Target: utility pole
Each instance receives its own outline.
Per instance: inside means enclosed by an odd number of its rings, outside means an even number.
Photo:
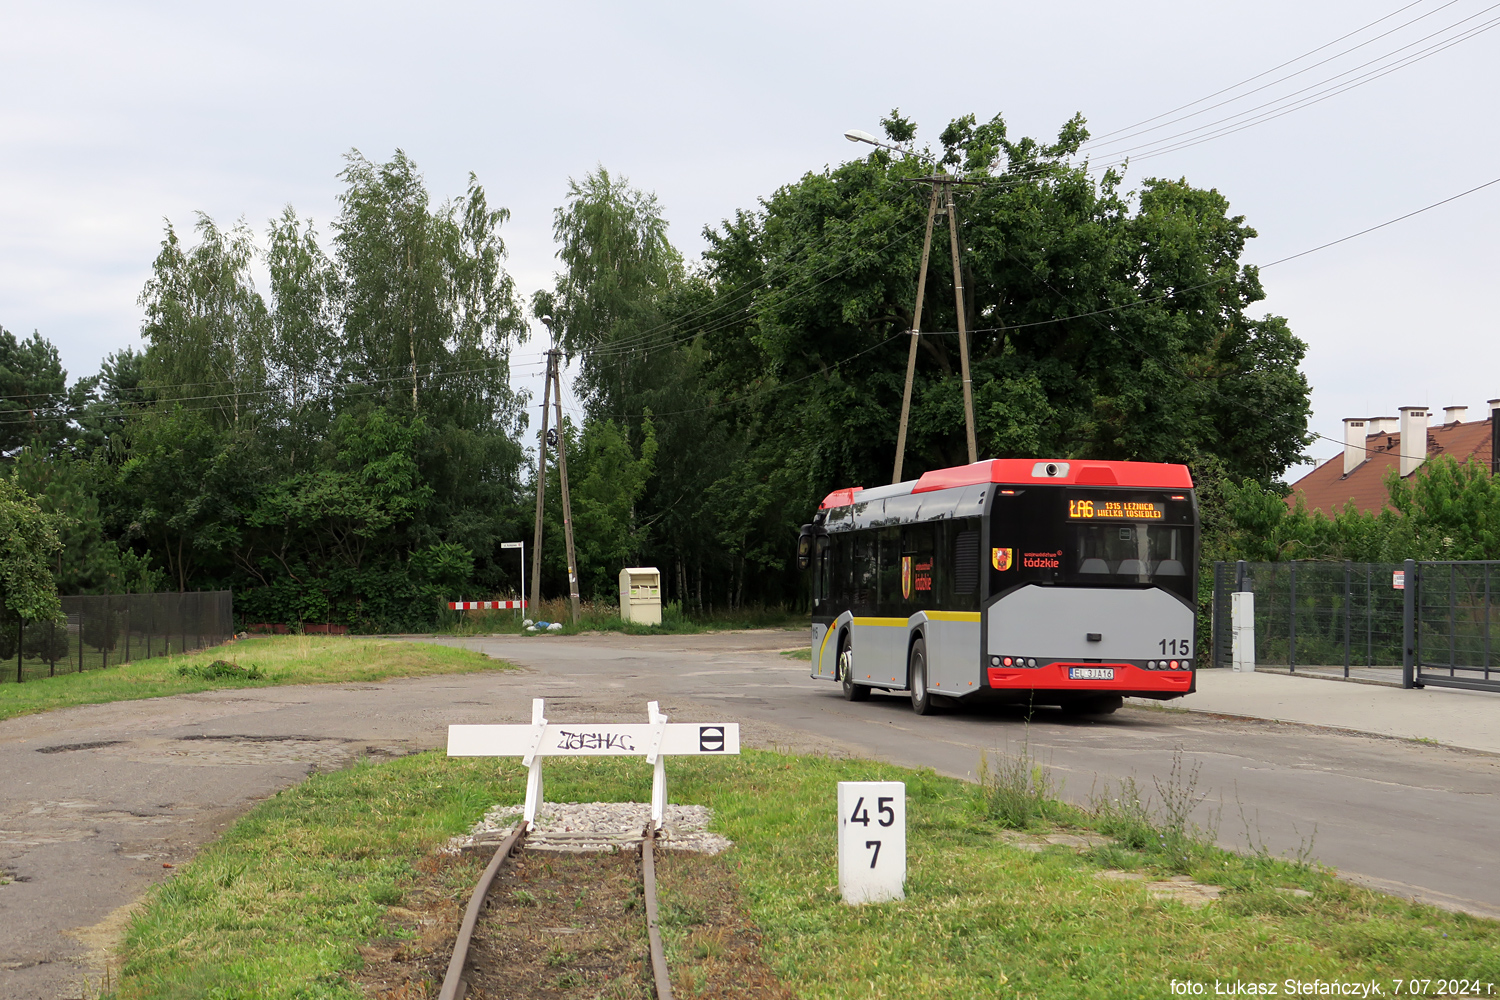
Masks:
[[[572,521],[566,458],[566,436],[560,399],[561,394],[558,358],[559,352],[555,348],[548,354],[552,357],[549,367],[554,387],[553,398],[556,409],[558,438],[558,458],[568,574],[570,591],[572,622],[576,625],[580,618],[580,600]]]
[[[536,482],[536,502],[533,559],[532,588],[529,607],[533,615],[540,615],[540,589],[545,483],[545,470],[549,411],[548,406],[556,359],[556,350],[547,352],[548,362],[547,374],[544,384],[544,398],[542,406],[542,424],[538,449],[538,466]]]
[[[893,484],[901,481],[917,350],[934,221],[941,191],[945,201],[944,209],[948,219],[954,276],[954,286],[961,365],[968,457],[971,464],[977,461],[977,442],[975,428],[960,255],[953,187],[957,185],[976,185],[981,182],[962,180],[943,172],[931,176],[909,179],[914,183],[928,183],[932,186],[915,308],[892,480]]]
[[[952,185],[946,184],[946,200],[952,257],[958,333],[960,347],[962,382],[967,438],[968,459],[970,464],[977,462],[977,449],[971,383],[964,297],[962,280],[957,222]]]
[[[901,479],[910,405],[921,323],[933,228],[938,202],[938,188],[935,183],[932,188],[923,247],[911,336],[897,443],[892,483],[899,483]]]

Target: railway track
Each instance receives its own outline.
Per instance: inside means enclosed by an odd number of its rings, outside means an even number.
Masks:
[[[511,833],[500,843],[490,861],[477,881],[459,928],[438,1000],[464,1000],[470,987],[466,974],[471,946],[478,922],[496,878],[505,863],[526,846],[525,822],[519,822]],[[641,874],[652,974],[657,1000],[674,1000],[660,931],[655,870],[655,831],[648,827],[639,841],[641,853]]]

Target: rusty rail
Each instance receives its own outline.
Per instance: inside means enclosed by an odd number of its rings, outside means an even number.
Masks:
[[[439,996],[439,1000],[462,1000],[468,990],[468,982],[462,977],[477,920],[495,877],[503,864],[524,839],[526,831],[525,821],[519,821],[513,831],[500,845],[477,883],[458,932],[453,951]]]
[[[673,1000],[668,967],[665,958],[663,943],[659,928],[654,855],[655,830],[648,827],[642,840],[642,868],[649,947],[657,1000]]]

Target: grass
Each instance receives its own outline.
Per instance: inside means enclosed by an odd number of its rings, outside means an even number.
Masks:
[[[661,625],[645,625],[621,620],[618,604],[603,602],[581,602],[579,623],[572,623],[570,602],[566,597],[542,601],[539,613],[526,612],[527,617],[540,621],[563,623],[563,629],[554,633],[527,633],[522,625],[523,617],[515,611],[443,611],[442,634],[461,635],[497,634],[566,635],[606,631],[637,635],[698,634],[718,631],[768,628],[805,629],[809,623],[808,614],[794,612],[778,607],[754,606],[733,611],[721,609],[705,614],[684,611],[676,602],[663,605]]]
[[[24,683],[0,685],[0,720],[58,708],[221,689],[308,683],[370,682],[391,678],[447,674],[506,668],[505,664],[472,651],[429,644],[356,637],[273,636],[240,640],[197,652],[135,661],[120,666],[28,680]]]
[[[1058,824],[1155,831],[1081,854],[1059,847],[1030,853],[1010,844],[986,788],[884,764],[749,751],[737,759],[674,758],[668,767],[672,801],[712,805],[718,828],[738,844],[730,858],[751,917],[763,932],[763,956],[795,995],[810,998],[1101,998],[1165,996],[1169,980],[1387,980],[1415,975],[1500,981],[1500,925],[1373,893],[1339,881],[1319,868],[1255,852],[1240,856],[1209,846],[1183,827],[1194,848],[1184,853],[1151,846],[1173,821],[1170,809],[1115,794],[1112,808],[1030,817],[1031,829]],[[301,998],[315,1000],[360,996],[350,978],[361,962],[357,947],[382,931],[383,908],[398,900],[416,862],[443,839],[466,828],[491,802],[519,802],[525,775],[518,762],[456,759],[427,754],[316,777],[261,804],[154,893],[128,931],[118,998]],[[839,780],[903,780],[907,784],[909,836],[906,902],[854,908],[841,904],[836,887],[833,794]],[[553,801],[646,800],[651,770],[640,761],[613,758],[548,761],[547,794]],[[1100,879],[1106,867],[1163,876],[1179,871],[1225,889],[1222,899],[1200,910],[1151,897],[1141,882]],[[696,951],[691,913],[670,922],[674,948]],[[1178,774],[1170,794],[1192,796],[1190,775]]]

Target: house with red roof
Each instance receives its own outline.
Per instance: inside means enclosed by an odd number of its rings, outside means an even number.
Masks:
[[[1300,498],[1307,508],[1330,516],[1351,504],[1360,512],[1378,513],[1388,505],[1387,476],[1394,470],[1405,479],[1416,473],[1427,460],[1446,454],[1459,462],[1478,462],[1495,474],[1500,474],[1500,398],[1488,401],[1488,419],[1467,421],[1467,406],[1445,406],[1441,424],[1433,425],[1428,407],[1402,406],[1397,417],[1345,418],[1344,422],[1344,451],[1295,482],[1287,501],[1290,506]]]

